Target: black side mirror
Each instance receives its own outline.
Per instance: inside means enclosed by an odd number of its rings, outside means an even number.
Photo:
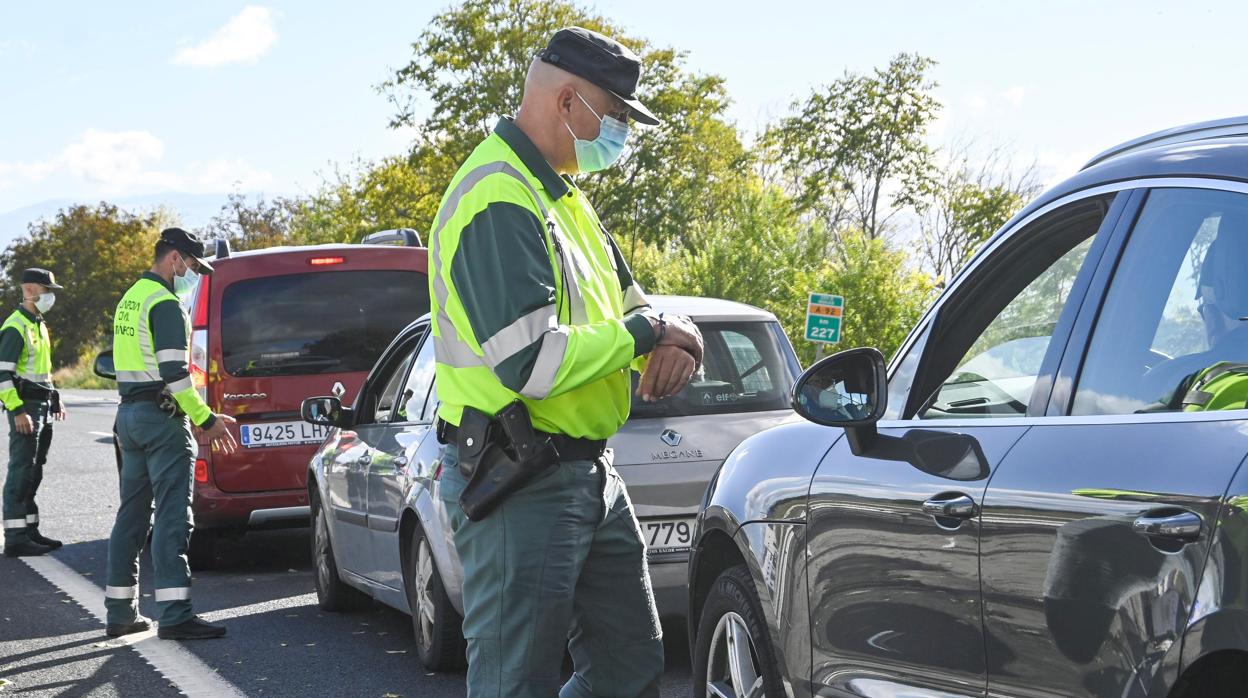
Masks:
[[[799,415],[814,423],[845,428],[854,454],[859,455],[871,446],[877,435],[875,424],[883,415],[887,407],[887,369],[882,355],[876,348],[859,348],[840,352],[816,363],[799,378],[794,387],[791,405]]]
[[[311,424],[344,428],[352,426],[354,417],[353,410],[342,405],[339,398],[330,396],[322,396],[304,399],[301,406],[301,416],[302,420]]]
[[[861,348],[838,353],[817,363],[805,372],[795,384],[792,403],[798,414],[813,423],[844,428],[852,454],[876,459],[907,462],[921,471],[953,480],[972,481],[985,478],[989,473],[987,461],[977,440],[969,435],[936,430],[912,429],[900,437],[879,434],[876,425],[887,409],[887,371],[882,354],[874,348]]]
[[[97,376],[112,380],[116,380],[116,373],[113,356],[113,350],[106,350],[97,355],[94,362],[93,371]]]

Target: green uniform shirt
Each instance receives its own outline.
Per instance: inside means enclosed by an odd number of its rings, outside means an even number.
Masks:
[[[47,327],[40,315],[29,312],[23,307],[18,307],[0,327],[0,400],[10,412],[19,413],[23,411],[23,403],[16,388],[19,381],[26,381],[46,390],[52,390],[51,373],[51,344]]]
[[[192,383],[189,367],[188,341],[190,332],[188,319],[171,287],[164,279],[148,271],[129,289],[118,304],[114,321],[114,361],[120,394],[124,396],[160,390],[167,386],[178,404],[196,426],[207,429],[213,425],[215,417]]]
[[[430,279],[441,418],[458,426],[465,405],[493,415],[517,398],[526,402],[537,430],[602,440],[614,434],[628,418],[630,403],[630,365],[655,346],[651,323],[640,312],[650,307],[619,250],[580,191],[570,179],[557,174],[525,134],[505,117],[464,163],[448,187],[430,235]]]

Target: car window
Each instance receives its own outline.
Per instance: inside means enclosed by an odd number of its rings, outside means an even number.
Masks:
[[[369,399],[375,406],[372,411],[373,415],[372,423],[390,423],[396,414],[395,408],[400,394],[399,390],[407,374],[407,368],[411,365],[413,356],[412,350],[408,350],[407,354],[401,360],[391,363],[386,372],[373,385],[380,386],[380,390],[370,391]]]
[[[678,394],[656,403],[645,403],[634,395],[641,376],[633,374],[634,397],[631,415],[635,417],[667,417],[698,414],[715,414],[789,409],[790,403],[789,393],[795,378],[796,361],[791,359],[791,350],[773,329],[774,322],[698,322],[705,344],[703,365],[686,387]]]
[[[936,338],[924,343],[928,353],[924,358],[928,375],[915,381],[915,388],[923,398],[916,412],[920,419],[1017,417],[1025,415],[1055,332],[1108,206],[1109,198],[1080,201],[1045,217],[1015,235],[1014,244],[1007,244],[977,277],[969,277],[958,289],[959,296],[942,307]]]
[[[434,343],[430,335],[423,344],[416,358],[399,400],[399,410],[395,421],[408,422],[420,422],[429,421],[433,416],[425,412],[425,404],[434,376],[435,366]]]
[[[1072,412],[1080,416],[1179,411],[1196,411],[1245,408],[1248,386],[1248,196],[1231,192],[1175,188],[1150,191],[1119,263],[1097,323],[1078,382]]]
[[[429,310],[427,277],[419,272],[373,270],[320,272],[252,278],[235,282],[224,289],[221,308],[221,336],[224,370],[235,377],[307,375],[370,370],[384,349],[405,326]]]

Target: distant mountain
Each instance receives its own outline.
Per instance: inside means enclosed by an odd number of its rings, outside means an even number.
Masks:
[[[149,211],[157,207],[163,206],[175,212],[181,226],[191,229],[204,226],[219,212],[228,199],[228,193],[212,194],[165,193],[106,199],[110,203],[132,212]],[[82,199],[51,199],[0,214],[0,250],[4,249],[16,238],[26,233],[29,224],[43,218],[49,218],[65,207],[79,203],[93,205],[100,200]]]

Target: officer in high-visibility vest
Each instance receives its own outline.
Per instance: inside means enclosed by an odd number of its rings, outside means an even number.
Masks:
[[[197,446],[190,424],[201,430],[214,446],[229,454],[237,445],[227,426],[236,420],[210,411],[191,380],[188,361],[189,322],[179,300],[188,298],[200,274],[212,273],[212,267],[203,257],[204,245],[198,238],[177,227],[162,231],[156,244],[153,266],[127,291],[117,306],[113,329],[114,365],[121,397],[116,426],[122,457],[119,508],[110,539],[106,587],[107,635],[116,636],[147,630],[151,623],[138,612],[139,554],[150,531],[155,581],[154,597],[159,611],[159,638],[181,640],[223,637],[227,628],[202,621],[192,611],[189,567],[186,554],[192,529],[191,513],[192,477]]]
[[[62,289],[50,271],[38,268],[25,269],[21,277],[23,302],[0,327],[0,397],[7,412],[10,430],[8,471],[3,494],[4,552],[9,557],[41,555],[61,547],[62,542],[43,536],[39,531],[39,511],[35,498],[52,438],[52,420],[64,420],[65,412],[51,381],[51,343],[43,315],[53,307],[56,290]]]
[[[702,356],[702,337],[691,321],[653,314],[623,257],[570,175],[609,168],[623,153],[631,119],[654,126],[659,120],[634,96],[641,65],[635,53],[606,36],[577,27],[558,31],[529,69],[518,115],[502,119],[453,177],[433,225],[430,240],[430,275],[441,437],[445,443],[439,491],[450,513],[455,545],[463,567],[464,634],[468,642],[469,696],[657,696],[664,661],[661,631],[647,569],[645,545],[623,482],[613,468],[604,444],[628,419],[631,366],[644,370],[638,393],[648,401],[674,394],[688,382]],[[551,438],[560,462],[509,495],[483,518],[468,519],[459,499],[471,482],[457,466],[468,465],[476,441],[467,434],[466,408],[493,416],[521,400],[541,438]],[[576,669],[566,685],[559,679],[566,648]]]

